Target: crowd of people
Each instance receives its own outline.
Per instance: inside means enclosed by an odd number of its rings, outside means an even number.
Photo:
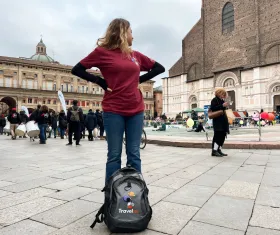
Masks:
[[[26,125],[30,121],[34,121],[34,124],[37,124],[39,129],[39,134],[40,144],[46,144],[46,139],[52,137],[56,138],[57,136],[63,139],[68,136],[68,145],[72,145],[73,135],[76,142],[76,145],[80,146],[80,139],[86,137],[85,133],[87,129],[88,133],[88,140],[93,141],[96,139],[104,139],[104,132],[103,115],[98,108],[95,113],[90,109],[87,114],[84,114],[82,109],[78,105],[78,100],[73,100],[73,106],[69,108],[66,115],[64,109],[57,113],[53,111],[49,111],[49,108],[45,105],[38,105],[36,110],[28,116],[23,110],[18,113],[16,108],[12,108],[10,114],[5,117],[3,113],[0,118],[0,134],[3,135],[5,126],[9,123],[10,128],[8,134],[10,134],[13,141],[17,138],[16,129],[21,125]],[[19,136],[19,138],[27,138],[26,131],[23,136]],[[100,130],[100,136],[97,135],[98,130]]]

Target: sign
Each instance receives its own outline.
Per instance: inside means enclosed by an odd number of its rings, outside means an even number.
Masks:
[[[204,113],[205,119],[207,122],[208,118],[208,111],[211,105],[204,105]]]
[[[66,107],[66,105],[63,93],[59,90],[58,92],[58,96],[62,105],[63,111],[64,109],[65,114],[67,114]]]

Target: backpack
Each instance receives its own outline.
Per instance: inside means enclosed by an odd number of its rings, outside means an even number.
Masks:
[[[131,233],[140,232],[146,229],[152,216],[152,209],[149,204],[148,195],[149,190],[148,189],[141,173],[131,167],[126,167],[119,170],[112,175],[108,183],[101,192],[105,192],[105,202],[96,215],[94,223],[89,227],[93,228],[97,223],[101,223],[104,221],[110,231],[114,233]]]
[[[71,111],[71,114],[70,121],[77,122],[81,121],[80,120],[79,109],[78,107],[73,107]]]

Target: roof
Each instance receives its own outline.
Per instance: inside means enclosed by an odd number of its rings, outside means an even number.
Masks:
[[[162,86],[157,86],[159,87],[154,88],[154,92],[162,92]]]
[[[47,55],[41,54],[36,54],[30,57],[32,58],[29,59],[33,60],[43,62],[55,63],[54,59]]]

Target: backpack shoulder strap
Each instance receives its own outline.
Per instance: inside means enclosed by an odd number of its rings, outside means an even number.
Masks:
[[[96,215],[96,217],[93,223],[90,227],[93,229],[95,227],[96,223],[102,223],[104,220],[104,209],[105,205],[104,207],[105,204],[103,204],[102,207],[101,207]],[[100,219],[99,217],[100,215]]]

